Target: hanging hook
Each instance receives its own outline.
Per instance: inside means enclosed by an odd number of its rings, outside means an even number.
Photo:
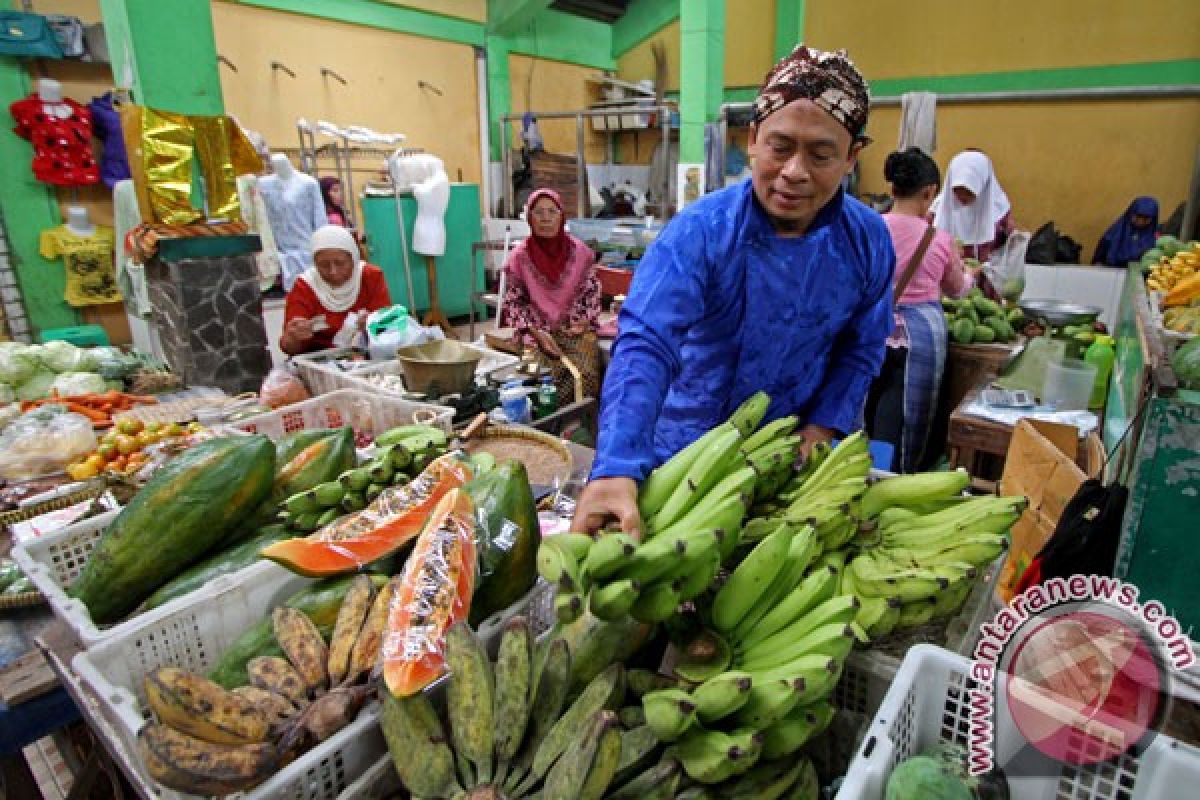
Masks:
[[[229,68],[236,73],[238,72],[237,66],[228,58],[224,55],[218,54],[217,59],[218,62],[224,64]]]
[[[275,60],[271,62],[271,66],[272,70],[281,70],[288,74],[292,79],[296,78],[296,74],[289,68],[280,61]]]
[[[324,66],[322,66],[319,71],[323,77],[332,77],[343,85],[348,85],[348,82],[342,76],[332,69]]]
[[[443,94],[442,90],[430,83],[422,79],[418,81],[419,88],[426,89],[432,91],[441,97]]]

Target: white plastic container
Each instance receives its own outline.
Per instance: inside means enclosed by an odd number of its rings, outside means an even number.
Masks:
[[[294,366],[298,375],[312,395],[322,395],[343,388],[352,388],[354,384],[349,380],[357,371],[376,365],[381,362],[364,360],[344,369],[336,363],[337,359],[357,352],[352,348],[335,348],[294,356],[291,362]]]
[[[907,654],[836,795],[837,800],[883,800],[888,778],[896,764],[946,739],[962,744],[971,722],[968,690],[974,685],[969,678],[971,663],[966,657],[923,643],[912,648]],[[1159,734],[1140,757],[1127,754],[1113,762],[1090,767],[1062,766],[1057,775],[1027,776],[1008,776],[1012,797],[1022,800],[1140,800],[1194,796],[1186,787],[1200,784],[1200,750]],[[1005,740],[1005,728],[999,727],[1001,753],[1014,750]]]
[[[251,583],[272,579],[288,573],[283,567],[268,561],[260,561],[237,572],[218,577],[201,589],[114,625],[102,628],[95,624],[86,606],[66,593],[83,569],[104,532],[120,512],[114,510],[82,521],[24,543],[13,549],[13,558],[46,599],[55,615],[67,626],[83,648],[88,649],[109,638],[119,638],[138,627],[171,616],[200,597],[221,592],[243,581]]]
[[[1087,410],[1096,377],[1096,365],[1076,359],[1065,359],[1060,362],[1051,362],[1047,364],[1041,399],[1044,404],[1053,406],[1056,411]]]
[[[189,595],[190,603],[168,615],[138,621],[136,625],[75,658],[71,666],[97,700],[106,735],[139,766],[135,735],[149,717],[143,686],[144,676],[154,669],[169,665],[206,675],[228,648],[248,629],[266,617],[268,612],[313,581],[282,569],[262,579],[241,581],[224,589]],[[248,800],[332,800],[388,752],[378,722],[379,704],[374,700],[361,711],[353,723],[290,763],[261,785],[239,796]],[[479,636],[486,643],[494,643],[511,617],[526,612],[537,634],[548,630],[553,621],[553,596],[540,581],[520,602],[480,623]],[[158,797],[169,800],[191,797],[159,788]],[[143,772],[144,783],[158,786]]]
[[[452,408],[407,400],[389,394],[373,393],[363,388],[337,390],[263,414],[240,420],[227,426],[248,433],[260,433],[276,441],[287,434],[302,430],[335,428],[347,425],[353,427],[361,441],[355,442],[359,446],[366,446],[367,440],[393,427],[418,423],[430,424],[449,432],[455,412]]]

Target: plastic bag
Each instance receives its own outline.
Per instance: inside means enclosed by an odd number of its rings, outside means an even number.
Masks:
[[[985,269],[985,273],[1002,297],[1009,300],[1018,300],[1024,291],[1026,255],[1032,234],[1024,231],[1011,233],[1003,246],[992,253],[989,264]]]
[[[368,349],[372,360],[395,360],[397,348],[413,346],[444,338],[444,333],[435,326],[428,328],[423,327],[409,315],[407,309],[401,305],[394,305],[372,313],[367,320]]]
[[[348,312],[342,326],[331,342],[335,348],[352,348],[361,346],[363,333],[360,327],[360,321],[368,313],[364,310]]]
[[[94,450],[97,443],[91,420],[82,415],[66,412],[61,406],[47,405],[29,412],[14,420],[0,435],[0,476],[11,481],[26,480],[61,471],[68,463]]]
[[[274,367],[265,378],[260,389],[260,400],[272,409],[276,409],[310,399],[310,394],[298,377],[287,369],[280,367]]]

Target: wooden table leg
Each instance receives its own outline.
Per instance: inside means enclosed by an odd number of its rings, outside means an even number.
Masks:
[[[426,327],[437,325],[443,330],[448,338],[457,338],[449,321],[444,314],[440,306],[437,280],[436,261],[433,256],[426,255],[427,276],[430,306],[421,323]]]

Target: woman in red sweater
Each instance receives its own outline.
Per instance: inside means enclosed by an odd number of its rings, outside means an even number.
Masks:
[[[302,273],[286,297],[284,327],[280,342],[281,351],[290,355],[332,348],[334,338],[350,313],[357,313],[359,327],[363,327],[369,313],[392,304],[383,273],[379,268],[361,260],[358,247],[350,230],[334,225],[326,225],[314,232],[311,242],[314,265]]]

